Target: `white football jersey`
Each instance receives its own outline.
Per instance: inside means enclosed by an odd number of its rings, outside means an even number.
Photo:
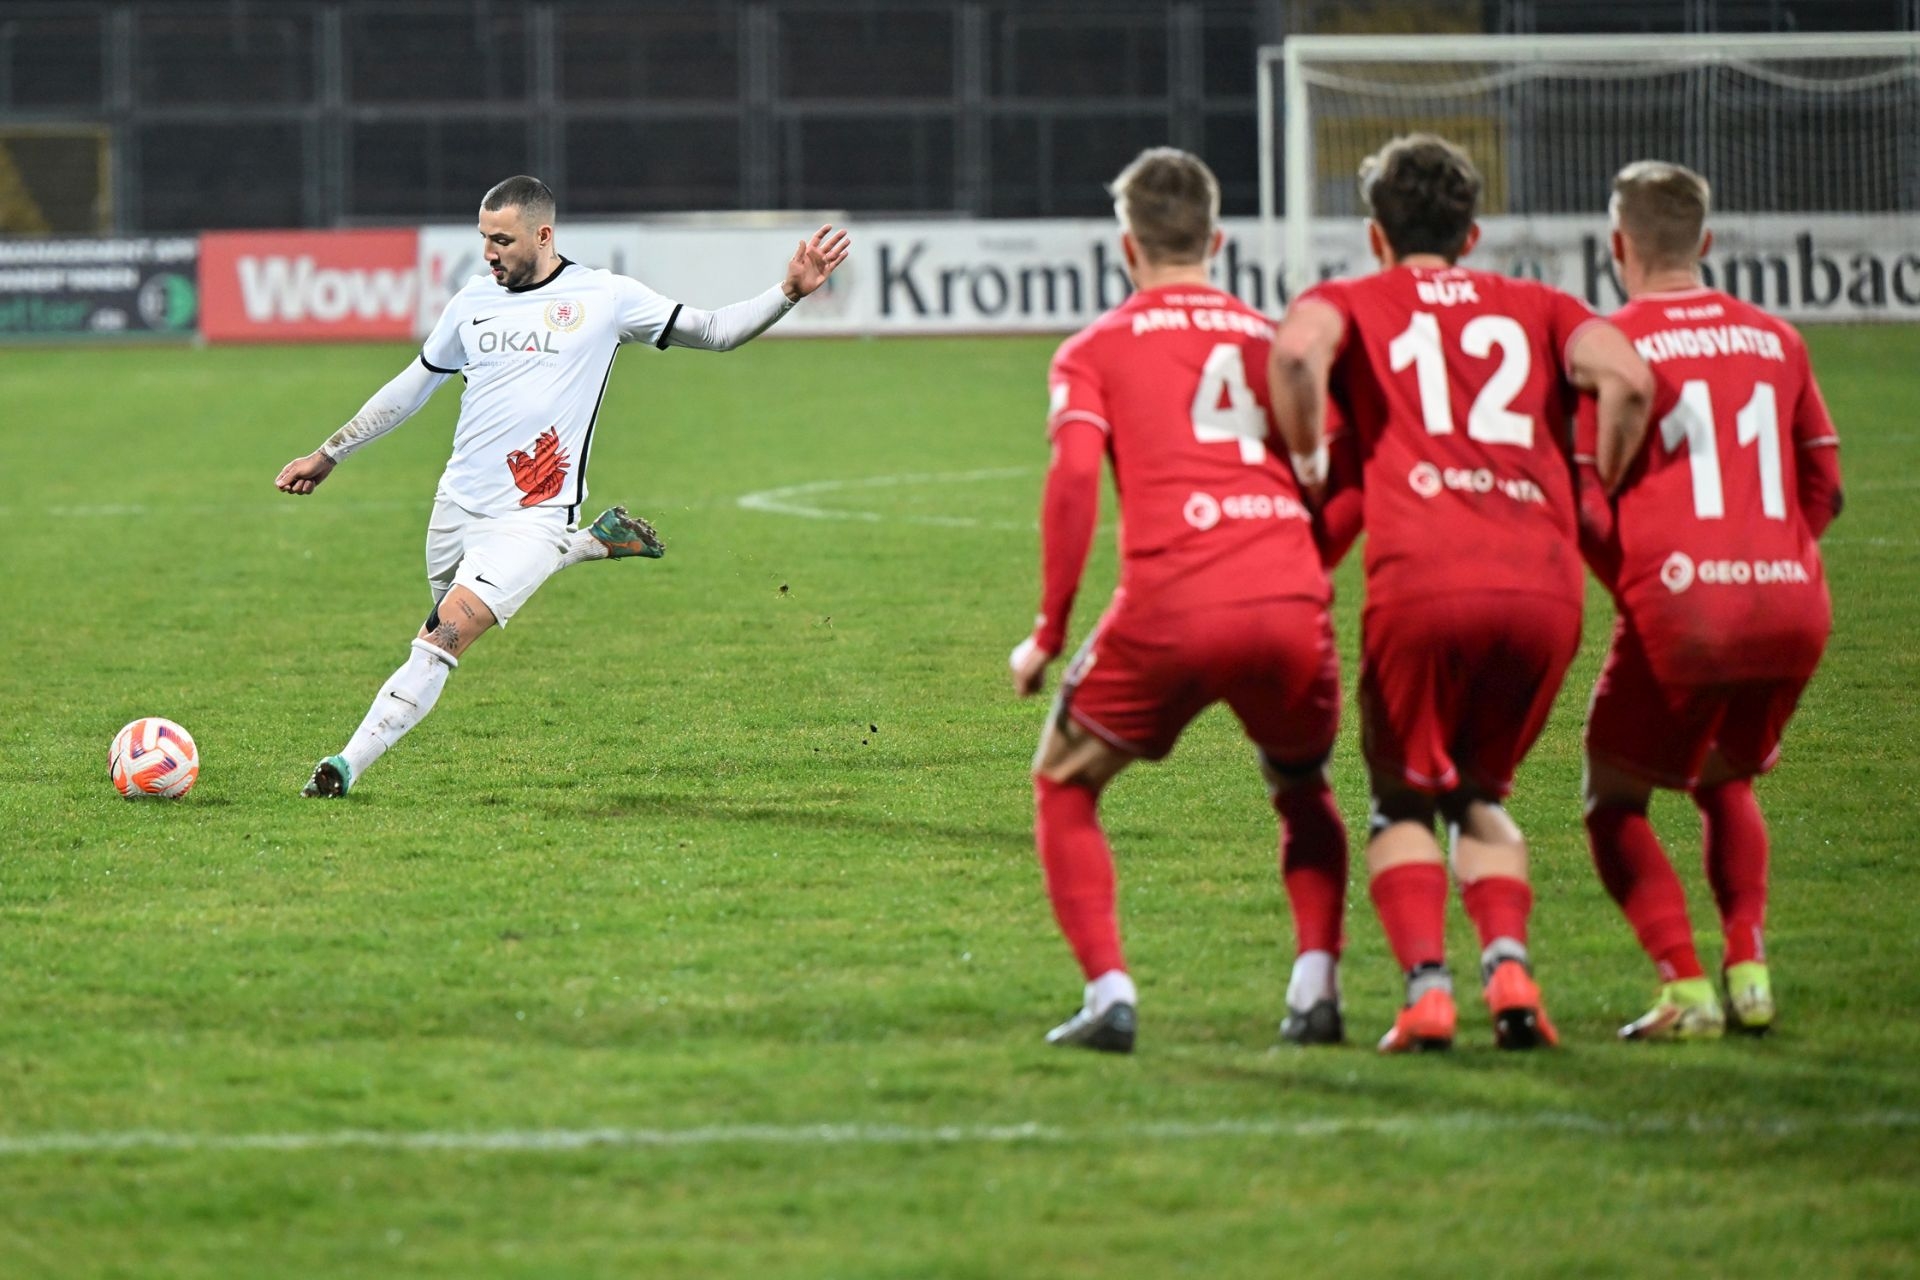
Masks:
[[[487,275],[475,276],[451,299],[422,347],[421,362],[437,373],[461,373],[465,382],[451,456],[440,483],[440,492],[476,514],[501,514],[534,506],[563,507],[572,522],[587,497],[586,476],[595,422],[619,345],[632,341],[665,348],[681,306],[633,279],[563,260],[559,269],[541,283],[510,290]]]

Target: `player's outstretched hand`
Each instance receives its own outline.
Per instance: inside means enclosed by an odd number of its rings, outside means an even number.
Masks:
[[[292,461],[282,468],[275,481],[276,487],[286,493],[297,495],[310,494],[331,472],[337,464],[322,451],[315,452]]]
[[[788,264],[782,287],[788,298],[797,301],[817,290],[846,259],[850,250],[849,234],[843,229],[837,231],[830,224],[822,226],[810,239],[798,243],[795,253]]]
[[[1032,696],[1042,688],[1047,667],[1056,655],[1046,652],[1029,636],[1013,649],[1008,659],[1013,688],[1017,695],[1023,698]]]

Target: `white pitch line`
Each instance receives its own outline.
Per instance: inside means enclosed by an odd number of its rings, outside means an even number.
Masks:
[[[122,518],[162,514],[229,515],[295,513],[301,504],[284,498],[235,502],[53,504],[37,508],[0,505],[0,518],[39,517],[54,520]],[[322,501],[320,509],[336,512],[427,510],[429,503],[413,500],[348,500]]]
[[[1036,1122],[995,1125],[924,1126],[857,1124],[703,1126],[684,1129],[623,1128],[393,1131],[368,1129],[275,1133],[207,1133],[152,1131],[24,1133],[0,1136],[0,1157],[141,1152],[297,1152],[351,1149],[399,1152],[516,1153],[569,1152],[590,1149],[651,1149],[737,1146],[842,1147],[1053,1145],[1149,1141],[1174,1142],[1222,1139],[1308,1139],[1359,1136],[1417,1137],[1470,1132],[1543,1132],[1614,1138],[1684,1134],[1780,1138],[1852,1130],[1893,1130],[1920,1127],[1920,1112],[1878,1111],[1795,1119],[1771,1117],[1646,1117],[1619,1119],[1569,1112],[1528,1115],[1467,1111],[1397,1117],[1143,1122],[1074,1128]]]
[[[1015,478],[1032,474],[1032,467],[1014,467],[938,473],[906,473],[859,478],[821,480],[749,493],[735,499],[740,508],[811,519],[860,521],[869,523],[896,522],[958,528],[977,528],[1029,532],[1037,527],[1033,521],[990,521],[973,517],[900,514],[891,515],[873,511],[823,507],[799,499],[854,490],[971,483]]]

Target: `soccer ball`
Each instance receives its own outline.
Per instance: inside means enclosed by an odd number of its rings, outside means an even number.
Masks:
[[[179,724],[161,717],[144,717],[127,724],[115,735],[109,751],[109,774],[117,790],[126,798],[184,796],[193,786],[199,774],[199,756],[193,737]]]

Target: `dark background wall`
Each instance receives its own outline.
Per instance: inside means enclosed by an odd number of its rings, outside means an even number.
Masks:
[[[76,125],[99,141],[97,217],[121,231],[313,225],[464,216],[490,181],[517,169],[547,176],[571,214],[807,207],[878,213],[1056,216],[1105,214],[1099,183],[1142,146],[1169,142],[1202,152],[1220,171],[1229,215],[1257,208],[1254,48],[1298,31],[1626,32],[1920,29],[1920,0],[1292,0],[679,0],[515,0],[151,0],[144,2],[0,0],[0,144],[18,152],[17,164],[0,157],[0,228],[6,221],[8,171],[45,173],[44,154],[93,155],[60,141]]]

